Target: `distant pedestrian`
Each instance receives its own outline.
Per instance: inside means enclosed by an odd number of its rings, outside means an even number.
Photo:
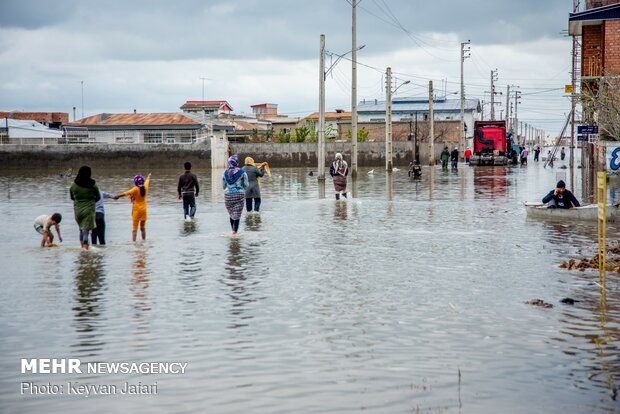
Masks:
[[[472,152],[470,148],[469,147],[465,149],[464,156],[464,157],[467,164],[470,164],[470,159],[472,155]]]
[[[70,188],[70,197],[74,204],[74,211],[75,219],[79,227],[79,238],[81,247],[83,251],[89,250],[89,234],[96,226],[96,203],[101,197],[100,192],[95,182],[91,177],[91,168],[87,166],[82,166],[79,170],[74,182]]]
[[[339,200],[341,195],[345,198],[347,198],[347,184],[348,166],[341,153],[336,153],[335,158],[330,167],[329,172],[333,179],[333,182],[336,194],[335,195],[336,200]]]
[[[138,227],[140,227],[142,240],[146,240],[146,231],[145,227],[148,216],[147,215],[147,196],[149,191],[150,179],[151,174],[149,173],[146,179],[146,181],[142,175],[136,175],[133,180],[135,186],[131,189],[115,196],[115,200],[125,196],[129,196],[132,203],[132,239],[135,243],[137,239],[137,233]]]
[[[440,155],[440,158],[443,170],[447,170],[448,168],[448,162],[451,156],[447,146],[446,145]]]
[[[104,202],[104,198],[112,199],[114,198],[114,194],[99,190],[100,194],[100,199],[96,202],[96,206],[95,221],[96,227],[92,230],[91,235],[91,240],[93,245],[99,244],[104,246],[106,243],[105,234],[106,226],[105,219]]]
[[[190,162],[185,162],[184,165],[185,171],[179,178],[177,189],[178,195],[178,199],[182,199],[183,201],[184,220],[188,220],[190,221],[194,219],[196,211],[196,198],[199,193],[199,183],[196,175],[191,172],[192,166]]]
[[[421,168],[419,164],[416,160],[412,160],[409,165],[409,168],[408,173],[409,177],[413,176],[413,178],[420,178],[421,176]]]
[[[243,169],[247,175],[248,179],[248,186],[245,192],[246,211],[250,212],[253,211],[259,212],[261,203],[260,182],[260,177],[263,177],[265,173],[264,165],[265,163],[259,164],[260,168],[256,166],[252,157],[246,157],[245,160]]]
[[[452,151],[450,155],[451,163],[451,167],[454,171],[455,170],[458,168],[458,164],[459,154],[458,147],[455,147]]]
[[[528,152],[527,147],[523,146],[521,152],[520,157],[521,161],[521,165],[527,165]]]
[[[241,216],[243,211],[245,196],[245,192],[248,185],[248,177],[244,170],[238,167],[238,156],[235,154],[228,158],[228,169],[224,172],[222,180],[224,192],[225,204],[229,214],[231,227],[233,235],[237,234]]]
[[[539,155],[541,151],[541,149],[539,145],[536,145],[534,151],[534,161],[538,162],[539,160]]]
[[[565,149],[563,146],[561,149],[560,155],[560,159],[563,161],[565,159],[566,155]]]
[[[60,227],[59,225],[62,219],[61,213],[54,213],[51,215],[41,215],[36,218],[33,223],[35,231],[42,235],[41,243],[41,247],[52,247],[54,238],[54,237],[50,227],[54,226],[58,235],[59,242],[62,242],[63,240],[61,236]]]

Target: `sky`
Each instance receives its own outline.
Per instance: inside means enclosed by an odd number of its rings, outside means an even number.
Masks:
[[[251,104],[276,103],[281,113],[301,118],[318,109],[319,87],[319,35],[325,34],[327,52],[341,55],[352,50],[351,0],[109,0],[104,2],[88,0],[3,0],[0,10],[0,110],[68,112],[73,121],[73,106],[79,118],[100,113],[177,112],[186,100],[220,100],[227,100],[237,113],[251,113]],[[491,70],[497,69],[496,92],[502,92],[495,112],[498,118],[505,110],[506,85],[518,85],[522,94],[517,118],[552,135],[559,133],[571,105],[563,86],[570,83],[572,40],[566,34],[572,0],[469,0],[357,0],[357,46],[365,45],[358,53],[358,100],[385,100],[385,69],[392,67],[396,97],[428,97],[428,81],[432,79],[437,96],[460,97],[460,43],[470,40],[471,57],[464,61],[465,97],[483,100],[485,113],[489,115]],[[326,79],[326,110],[351,109],[351,62],[345,58],[336,64]],[[327,66],[335,60],[327,55]]]

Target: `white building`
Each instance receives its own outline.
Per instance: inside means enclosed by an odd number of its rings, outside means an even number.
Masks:
[[[2,136],[1,143],[6,144],[52,144],[57,143],[63,137],[63,132],[57,129],[52,129],[38,122],[31,120],[20,120],[8,118],[0,118],[0,136]]]
[[[417,98],[406,97],[392,99],[392,122],[424,121],[428,120],[429,112],[429,98]],[[449,99],[445,97],[441,97],[433,99],[433,105],[434,119],[437,121],[460,121],[460,99]],[[374,100],[363,100],[358,105],[358,122],[385,122],[386,114],[386,101]],[[473,137],[473,127],[474,121],[480,119],[481,108],[480,101],[476,99],[465,99],[464,104],[464,118],[466,133],[468,139]]]

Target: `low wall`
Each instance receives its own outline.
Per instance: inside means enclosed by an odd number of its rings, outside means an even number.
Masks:
[[[258,143],[230,143],[230,152],[238,154],[241,162],[247,156],[251,156],[257,162],[268,161],[271,166],[288,167],[311,167],[317,165],[317,143],[286,143],[280,144]],[[358,166],[385,166],[385,142],[359,142],[358,147]],[[411,142],[393,142],[393,165],[407,165],[412,158],[413,146]],[[350,165],[352,144],[348,142],[326,143],[326,164],[332,160],[337,152],[341,152]]]
[[[65,145],[0,145],[0,168],[17,168],[30,166],[34,163],[44,163],[48,166],[67,166],[73,167],[77,164],[84,163],[91,165],[129,165],[138,163],[145,166],[176,167],[185,161],[189,161],[198,165],[211,160],[211,149],[208,143],[189,144],[87,144]],[[246,156],[252,156],[257,162],[268,161],[273,167],[312,167],[317,165],[317,143],[312,143],[229,143],[230,153],[238,154],[242,163]],[[358,147],[358,166],[385,166],[385,142],[359,142]],[[413,157],[413,142],[409,141],[393,142],[393,166],[406,166]],[[326,166],[334,157],[335,153],[340,152],[349,163],[351,159],[351,142],[331,142],[326,144]],[[426,146],[420,145],[420,160],[423,165],[428,162],[428,152]],[[435,148],[437,160],[443,145],[436,142]]]
[[[0,145],[0,168],[14,168],[27,167],[35,163],[40,166],[62,166],[73,167],[77,164],[102,165],[129,165],[138,164],[148,167],[164,166],[177,167],[185,161],[195,163],[209,161],[211,157],[210,145],[205,143],[197,144],[92,144],[58,145]]]

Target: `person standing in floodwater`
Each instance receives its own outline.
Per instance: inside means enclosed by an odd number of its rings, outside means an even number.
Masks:
[[[472,155],[472,152],[470,148],[468,147],[467,147],[464,153],[464,156],[466,164],[470,164],[470,159]]]
[[[541,151],[540,145],[536,145],[536,147],[534,149],[534,161],[537,162],[539,161],[539,155]]]
[[[561,149],[560,155],[560,159],[563,161],[565,159],[566,155],[565,149],[563,146]]]
[[[79,238],[81,247],[83,251],[89,250],[89,234],[96,226],[96,203],[101,197],[100,191],[95,182],[91,177],[91,168],[87,166],[82,166],[79,170],[74,182],[70,188],[70,197],[74,204],[74,211],[75,219],[79,227]]]
[[[458,167],[458,162],[459,154],[458,147],[455,147],[451,153],[450,155],[451,161],[451,169],[456,170]]]
[[[341,153],[336,153],[334,162],[333,161],[329,171],[333,179],[333,182],[336,194],[335,195],[336,200],[340,200],[340,196],[347,198],[347,184],[348,166]]]
[[[199,192],[199,184],[196,175],[191,172],[192,165],[189,161],[184,163],[185,172],[179,178],[177,189],[178,194],[178,198],[183,200],[184,219],[190,221],[194,219],[196,208],[196,198]]]
[[[115,200],[125,196],[130,196],[132,204],[132,239],[135,243],[137,239],[137,230],[140,226],[142,240],[146,240],[146,233],[145,226],[147,219],[147,203],[146,199],[149,189],[151,173],[149,173],[146,179],[146,181],[142,175],[136,175],[133,180],[135,185],[136,186],[131,189],[115,196]]]
[[[238,156],[235,154],[228,159],[228,169],[223,173],[222,182],[224,193],[225,205],[228,211],[230,219],[230,223],[233,235],[237,234],[239,226],[241,214],[243,212],[246,188],[248,187],[248,177],[245,171],[238,167]]]
[[[254,211],[259,212],[261,203],[260,182],[260,177],[263,177],[265,173],[264,167],[256,168],[253,158],[249,156],[245,158],[243,169],[247,175],[248,179],[248,186],[245,193],[246,209],[248,212],[252,212],[253,208],[252,204],[254,203]]]
[[[443,170],[447,170],[448,168],[448,162],[450,158],[451,155],[449,151],[447,145],[443,150],[440,155],[440,158]]]

